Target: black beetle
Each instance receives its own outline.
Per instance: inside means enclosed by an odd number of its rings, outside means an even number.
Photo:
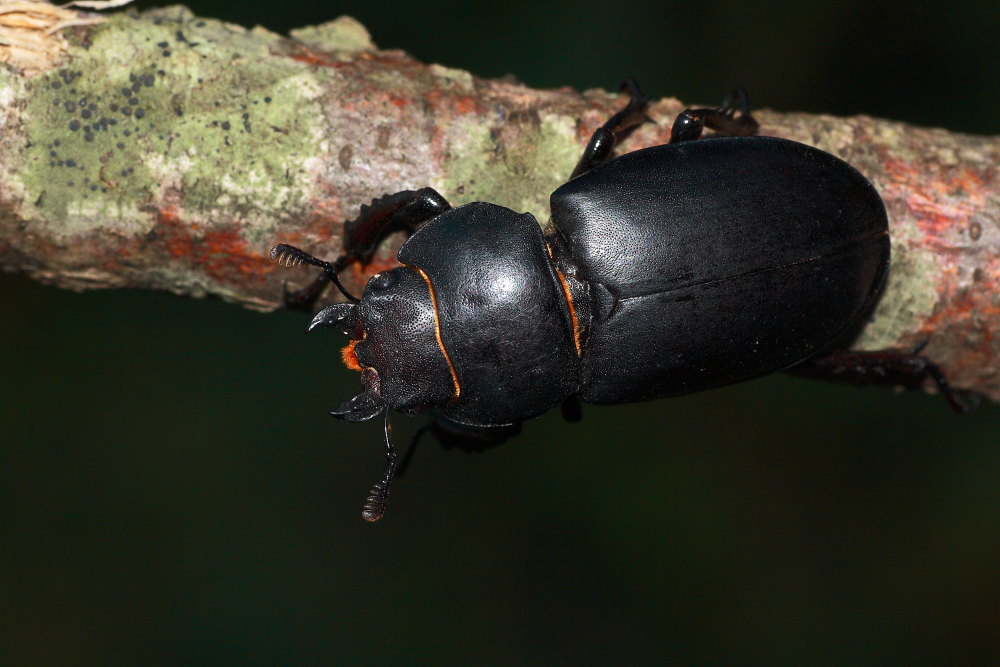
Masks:
[[[382,517],[396,466],[388,419],[390,409],[413,415],[435,410],[447,423],[497,430],[500,440],[523,422],[562,404],[570,417],[578,417],[579,403],[612,404],[680,395],[781,371],[857,382],[919,386],[930,377],[957,411],[963,409],[937,367],[916,350],[859,352],[847,348],[881,291],[889,266],[890,246],[885,208],[873,186],[849,164],[823,151],[784,139],[752,136],[757,128],[744,91],[737,90],[718,108],[684,110],[674,122],[670,143],[607,159],[620,134],[644,121],[648,101],[630,80],[631,102],[595,132],[569,181],[551,195],[552,230],[544,235],[533,216],[481,201],[453,208],[433,189],[406,191],[378,199],[345,225],[345,253],[332,264],[283,243],[272,248],[271,259],[322,267],[325,274],[289,299],[291,305],[310,306],[326,282],[333,281],[350,302],[324,307],[307,327],[341,328],[352,340],[344,350],[345,364],[362,373],[363,392],[330,413],[356,423],[384,413],[388,464],[384,477],[370,491],[362,516],[372,522]],[[381,236],[398,229],[416,230],[398,252],[399,267],[371,277],[360,300],[346,291],[336,275],[351,262],[368,262]],[[699,139],[706,125],[724,136]]]

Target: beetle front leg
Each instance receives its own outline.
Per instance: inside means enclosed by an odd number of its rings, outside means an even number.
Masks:
[[[786,371],[794,376],[859,385],[899,386],[909,389],[921,389],[927,381],[932,381],[953,410],[959,413],[967,413],[978,405],[978,396],[953,389],[936,363],[920,354],[926,342],[910,350],[893,350],[865,351],[849,350],[833,352],[808,360]]]
[[[699,139],[706,126],[724,136],[748,136],[754,134],[760,126],[752,116],[747,93],[741,88],[737,88],[727,96],[720,107],[716,108],[684,109],[676,118],[672,127],[670,144]],[[740,115],[736,116],[738,110]]]
[[[631,98],[628,104],[594,132],[581,158],[570,176],[570,180],[588,171],[608,158],[617,140],[625,133],[648,119],[645,113],[650,101],[642,92],[636,82],[632,78],[624,79],[618,90],[629,90]]]
[[[285,304],[289,309],[311,311],[315,302],[329,282],[333,280],[344,295],[351,301],[357,301],[356,297],[349,294],[335,278],[338,273],[351,264],[357,262],[364,264],[369,262],[379,243],[387,234],[397,231],[413,232],[423,223],[450,209],[450,204],[432,188],[427,187],[414,191],[404,191],[384,196],[361,207],[359,217],[344,223],[344,252],[333,262],[319,260],[296,248],[282,244],[272,249],[272,260],[284,254],[297,256],[299,263],[309,263],[323,268],[324,272],[308,285],[300,290],[285,293]],[[287,251],[278,251],[279,246]]]

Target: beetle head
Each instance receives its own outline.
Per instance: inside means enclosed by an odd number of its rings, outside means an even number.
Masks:
[[[336,417],[353,422],[368,420],[388,408],[412,414],[447,405],[455,397],[456,385],[449,360],[440,341],[435,300],[428,282],[418,270],[404,266],[377,274],[369,280],[361,300],[356,304],[338,304],[322,309],[307,327],[310,331],[320,326],[342,330],[352,339],[342,352],[347,367],[361,372],[363,392],[330,412]]]

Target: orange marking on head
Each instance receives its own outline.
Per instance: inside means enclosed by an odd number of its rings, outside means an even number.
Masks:
[[[359,340],[351,340],[349,344],[343,348],[341,352],[343,361],[348,369],[356,371],[363,371],[355,351],[355,347]]]
[[[406,265],[418,272],[425,281],[428,287],[434,312],[435,324],[435,334],[440,349],[444,357],[452,377],[454,388],[454,394],[450,403],[454,404],[459,398],[461,391],[460,383],[455,368],[442,339],[440,321],[435,291],[433,286],[429,277],[423,270],[418,267]]]
[[[573,330],[574,343],[578,357],[582,356],[580,328],[571,292],[564,276],[560,271],[556,270],[556,274],[559,279],[561,285],[567,302]]]

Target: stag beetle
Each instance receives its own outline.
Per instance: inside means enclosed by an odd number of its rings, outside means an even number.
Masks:
[[[307,328],[339,328],[351,338],[343,353],[344,364],[361,373],[362,392],[330,413],[354,423],[384,415],[387,468],[367,497],[362,516],[371,522],[382,518],[397,464],[388,418],[392,409],[410,416],[435,411],[447,424],[493,429],[502,434],[562,403],[568,416],[578,416],[580,402],[613,404],[680,395],[781,371],[845,381],[919,386],[931,378],[956,411],[964,409],[938,368],[918,350],[852,351],[847,347],[873,306],[885,281],[891,255],[886,210],[876,190],[858,171],[837,157],[803,144],[777,138],[752,136],[758,128],[743,90],[734,91],[719,108],[686,109],[675,119],[669,143],[609,158],[618,137],[645,120],[649,101],[629,79],[630,102],[594,133],[570,179],[551,195],[551,231],[544,234],[533,216],[481,201],[454,208],[431,187],[377,198],[344,228],[344,254],[330,263],[284,243],[272,247],[271,260],[318,266],[325,272],[307,288],[286,296],[290,305],[311,305],[325,284],[332,281],[348,300],[319,310]],[[396,254],[400,266],[371,277],[360,300],[345,289],[337,274],[352,262],[367,263],[384,234],[401,228],[413,233]],[[705,126],[717,131],[717,136],[701,139]]]

